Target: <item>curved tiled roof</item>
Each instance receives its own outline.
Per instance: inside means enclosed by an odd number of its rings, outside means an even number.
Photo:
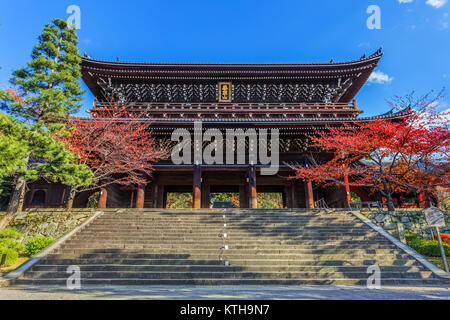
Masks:
[[[113,79],[127,84],[152,82],[191,81],[207,81],[211,82],[224,81],[237,81],[275,83],[291,81],[298,83],[306,82],[319,84],[342,79],[351,79],[352,84],[348,87],[338,101],[332,102],[348,102],[352,100],[367,80],[372,72],[376,67],[382,55],[381,49],[372,55],[356,60],[345,62],[315,63],[277,63],[273,64],[263,63],[216,63],[149,63],[109,61],[97,60],[86,57],[82,58],[82,69],[83,79],[95,96],[101,100],[103,92],[98,79]]]

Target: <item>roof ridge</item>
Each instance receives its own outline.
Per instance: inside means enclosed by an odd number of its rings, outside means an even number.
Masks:
[[[216,63],[209,63],[187,62],[182,63],[180,62],[147,62],[125,61],[118,61],[99,59],[94,59],[90,57],[87,54],[81,59],[87,62],[94,62],[111,64],[120,65],[134,65],[138,66],[141,65],[146,66],[150,65],[161,66],[207,66],[211,67],[236,66],[246,66],[250,67],[257,66],[312,66],[335,65],[344,65],[362,62],[379,59],[383,54],[381,47],[380,49],[371,55],[367,57],[365,55],[358,59],[346,61],[336,62],[333,59],[329,62],[320,62],[302,63],[298,62],[288,63],[224,63],[220,62]]]

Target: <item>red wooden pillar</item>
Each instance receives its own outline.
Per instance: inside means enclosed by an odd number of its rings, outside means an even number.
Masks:
[[[311,209],[315,207],[314,202],[314,197],[313,192],[312,183],[309,179],[304,182],[305,186],[305,192],[306,208],[307,208]]]
[[[249,201],[249,207],[252,208],[256,209],[257,207],[257,199],[256,180],[256,169],[254,165],[250,165],[249,170],[249,196],[250,194]]]
[[[140,209],[144,208],[145,192],[145,186],[146,186],[143,182],[141,185],[140,183],[137,189],[136,200],[136,208],[140,208]]]
[[[426,196],[424,191],[420,191],[418,194],[419,209],[420,208],[427,208],[427,203]]]
[[[201,166],[199,165],[195,165],[194,167],[193,188],[193,209],[197,209],[201,208],[201,175],[202,177],[201,170]]]
[[[100,189],[100,197],[98,207],[102,209],[102,208],[106,208],[107,200],[107,189],[104,187]]]
[[[351,194],[349,182],[348,175],[347,173],[344,173],[344,180],[346,195],[347,203],[350,203],[351,201]]]

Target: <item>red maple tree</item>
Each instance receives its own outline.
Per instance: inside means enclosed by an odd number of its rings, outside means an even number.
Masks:
[[[427,96],[421,99],[415,100],[413,95],[409,95],[403,98],[397,98],[393,107],[397,107],[403,105],[414,105],[414,109],[410,116],[406,119],[406,126],[411,132],[411,137],[409,145],[409,149],[403,152],[403,158],[399,165],[398,170],[402,172],[402,184],[409,189],[415,191],[419,194],[425,196],[427,206],[437,205],[436,200],[439,198],[438,191],[440,189],[448,190],[450,186],[450,165],[449,156],[450,138],[449,123],[448,119],[450,114],[448,110],[441,112],[438,111],[438,99],[432,100]]]
[[[94,176],[92,185],[88,187],[72,188],[69,200],[68,207],[72,206],[73,198],[77,192],[99,189],[111,184],[134,186],[145,183],[152,174],[153,168],[153,163],[166,158],[168,153],[164,147],[157,143],[153,137],[148,125],[135,116],[131,117],[127,112],[125,107],[108,110],[102,110],[101,114],[93,113],[92,117],[85,118],[81,117],[73,117],[69,121],[73,131],[71,135],[63,138],[70,150],[80,158],[80,163],[88,165],[91,169]]]
[[[394,210],[393,194],[397,191],[404,191],[411,190],[419,192],[432,192],[438,184],[448,188],[448,155],[449,135],[448,124],[445,120],[448,114],[436,112],[437,103],[442,97],[441,92],[437,95],[428,94],[417,99],[413,93],[404,97],[395,97],[390,103],[394,112],[398,115],[394,118],[383,118],[361,123],[356,122],[338,127],[328,127],[324,130],[317,133],[312,139],[312,146],[315,152],[310,153],[308,166],[296,165],[291,165],[296,171],[296,178],[307,179],[321,183],[331,183],[343,185],[346,183],[345,175],[349,177],[349,185],[353,186],[366,187],[377,190],[386,200],[389,212]],[[327,158],[326,162],[317,160]],[[321,153],[321,157],[316,156]]]

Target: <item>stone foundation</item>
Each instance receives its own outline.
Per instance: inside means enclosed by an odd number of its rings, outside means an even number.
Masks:
[[[427,238],[431,238],[431,231],[427,224],[422,210],[413,209],[411,210],[400,209],[402,210],[397,210],[392,214],[387,212],[371,211],[362,210],[361,213],[366,216],[379,226],[380,226],[391,233],[397,231],[397,223],[401,222],[404,226],[405,233],[412,233],[419,234]],[[441,233],[450,233],[450,213],[446,211],[446,227],[440,229]],[[435,232],[435,228],[433,228],[433,232]]]
[[[75,209],[71,211],[67,211],[63,209],[33,209],[18,213],[14,216],[9,225],[16,228],[21,233],[25,234],[24,242],[25,242],[39,235],[50,237],[57,239],[72,230],[94,214],[96,210],[84,209]]]

